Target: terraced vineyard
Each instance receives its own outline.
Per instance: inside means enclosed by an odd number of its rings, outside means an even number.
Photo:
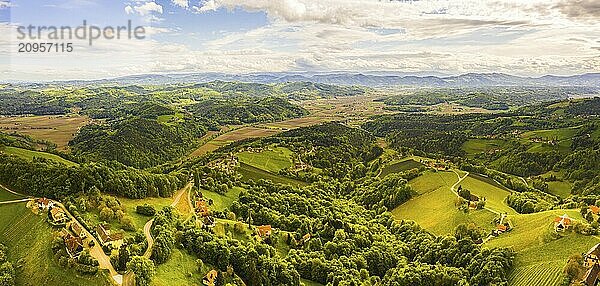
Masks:
[[[509,278],[510,285],[515,286],[528,286],[532,285],[547,286],[563,285],[562,267],[553,262],[549,262],[531,266],[517,268],[512,271]]]

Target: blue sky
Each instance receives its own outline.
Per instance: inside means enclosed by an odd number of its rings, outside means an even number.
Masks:
[[[490,0],[442,0],[401,1],[357,0],[49,0],[41,1],[19,0],[0,0],[0,28],[3,35],[14,34],[0,42],[8,47],[1,55],[0,63],[9,68],[2,72],[3,77],[18,79],[48,79],[98,78],[145,73],[211,72],[239,73],[281,71],[339,71],[358,72],[381,71],[403,73],[432,73],[455,74],[471,72],[501,72],[520,75],[571,74],[600,71],[600,4],[595,0],[509,0],[501,2]],[[123,41],[100,39],[90,46],[84,42],[74,41],[75,51],[69,54],[45,53],[17,53],[18,44],[26,41],[13,38],[18,25],[48,26],[81,25],[83,21],[100,27],[125,25],[129,19],[136,25],[145,26],[149,38],[137,41]]]

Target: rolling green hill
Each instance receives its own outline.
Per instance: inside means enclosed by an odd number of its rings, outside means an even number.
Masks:
[[[91,286],[110,285],[105,274],[99,274],[95,276],[81,276],[74,271],[59,266],[54,259],[51,247],[53,236],[53,230],[42,215],[38,216],[27,209],[25,203],[0,205],[0,242],[6,245],[9,249],[9,259],[14,262],[17,273],[16,285],[44,285],[52,286],[75,285],[84,285]]]
[[[287,148],[283,147],[276,147],[271,150],[267,150],[257,153],[250,152],[246,151],[238,154],[237,156],[241,162],[266,171],[277,173],[278,171],[292,166],[291,158],[292,151]]]

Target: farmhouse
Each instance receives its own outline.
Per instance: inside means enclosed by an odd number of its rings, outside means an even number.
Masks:
[[[257,229],[257,234],[261,237],[268,237],[271,235],[272,229],[271,225],[264,225],[260,226],[257,226],[256,231]]]
[[[594,205],[590,205],[588,209],[595,215],[598,215],[600,211],[600,207]]]
[[[565,215],[557,217],[554,220],[555,225],[555,229],[557,232],[561,232],[564,231],[570,227],[572,222],[571,218],[569,218],[567,214],[563,214]]]
[[[74,221],[73,220],[70,224],[70,228],[74,235],[78,237],[85,238],[86,236],[84,229],[77,223]]]
[[[81,237],[76,237],[69,234],[67,236],[63,238],[67,252],[71,257],[77,257],[83,250],[83,241]]]
[[[63,210],[61,208],[57,207],[52,207],[50,210],[50,214],[53,222],[57,224],[65,223],[67,220],[67,216]]]
[[[46,198],[39,198],[35,200],[38,208],[45,211],[47,210],[54,205],[52,201]]]
[[[122,234],[114,233],[116,234],[111,234],[110,230],[106,229],[102,224],[99,224],[96,228],[97,235],[100,241],[100,243],[104,245],[109,244],[118,244],[123,238]]]
[[[218,273],[217,271],[213,269],[207,273],[203,279],[203,284],[209,286],[214,286],[215,284],[216,279],[218,275]]]

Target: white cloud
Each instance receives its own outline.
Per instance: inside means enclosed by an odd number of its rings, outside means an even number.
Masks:
[[[138,6],[133,7],[133,11],[134,10],[140,14],[140,15],[145,16],[151,15],[153,13],[163,14],[163,7],[155,2],[153,1],[149,1],[151,2],[146,2]],[[127,7],[130,7],[128,6],[127,5],[126,10],[127,12]]]
[[[185,8],[188,8],[189,6],[189,1],[187,0],[172,0],[172,3],[177,6]]]

